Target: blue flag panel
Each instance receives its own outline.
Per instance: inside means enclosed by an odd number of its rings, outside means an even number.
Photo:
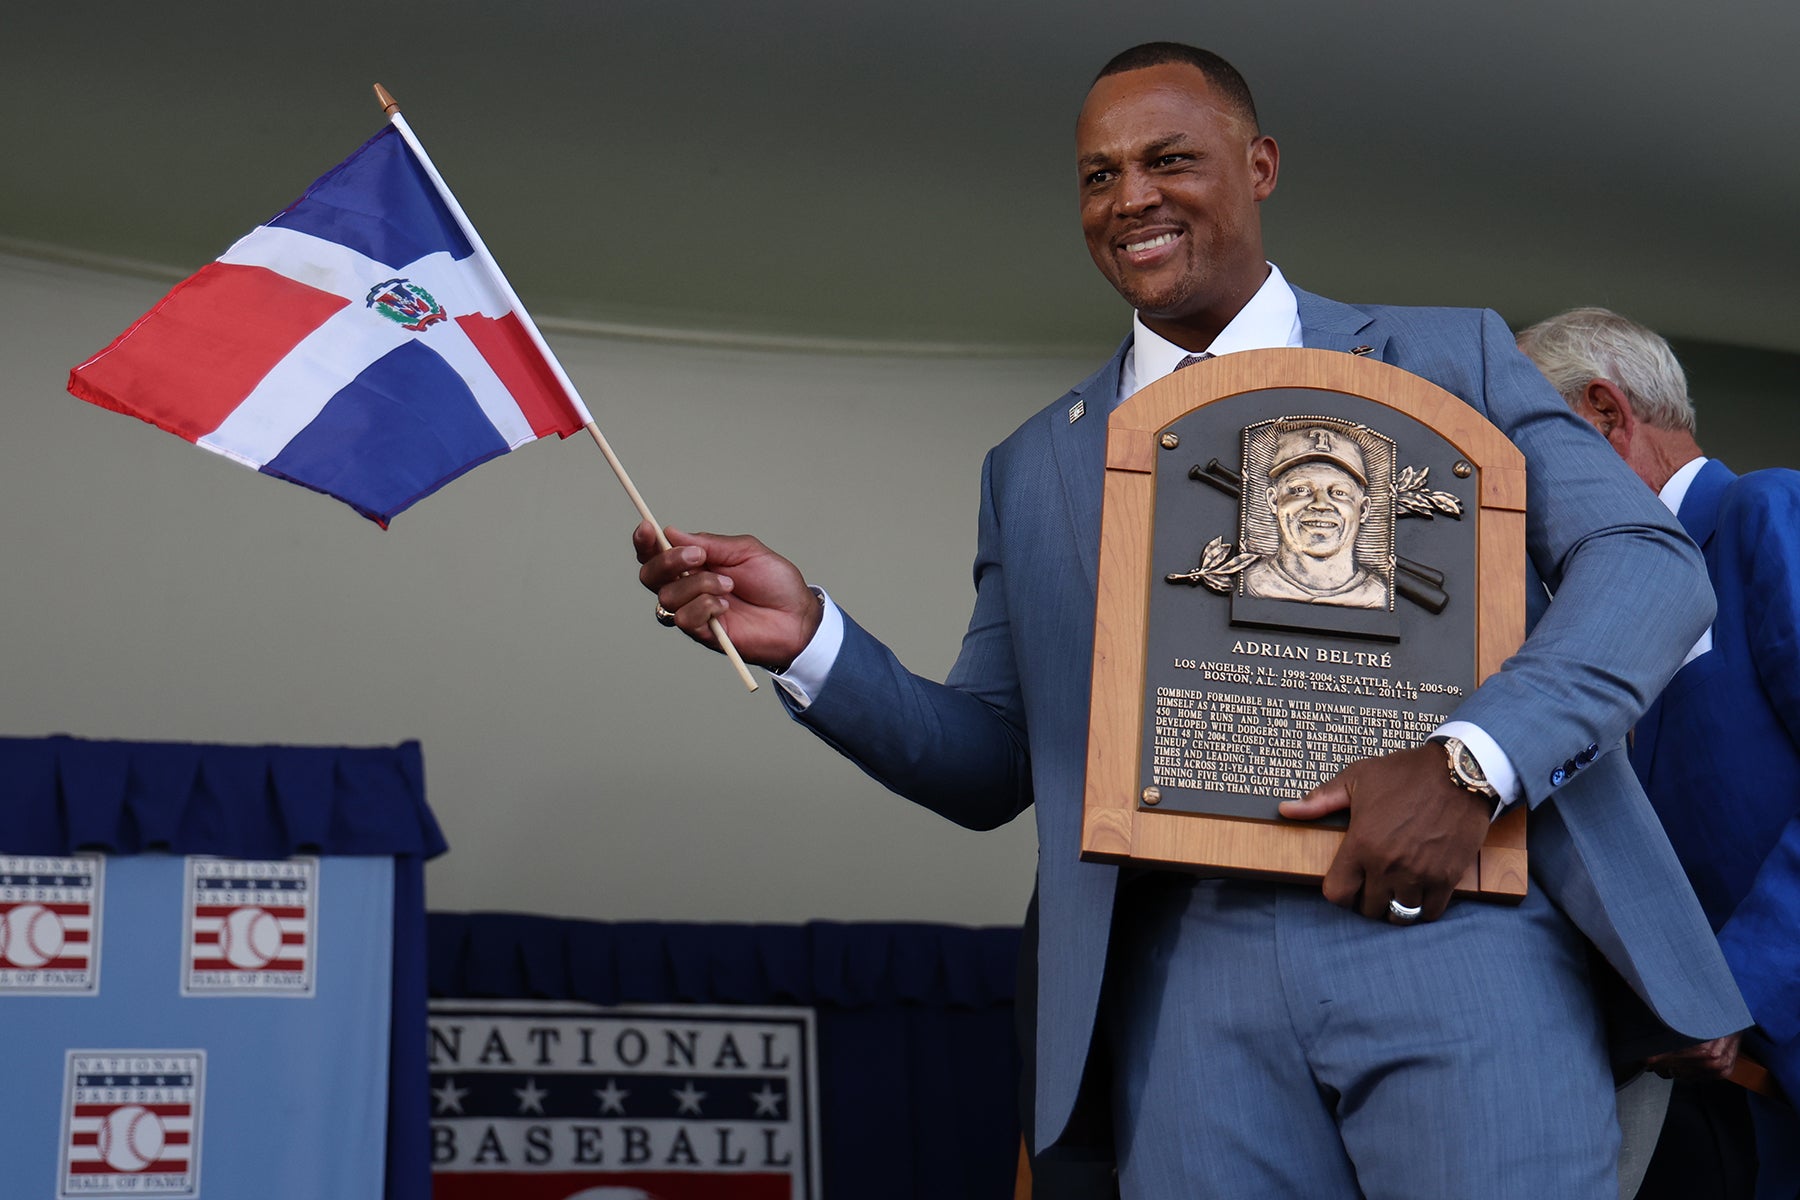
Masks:
[[[482,410],[462,377],[432,350],[418,342],[404,344],[370,365],[327,403],[319,415],[262,468],[264,472],[344,499],[362,512],[379,521],[476,466],[508,451],[508,445]]]
[[[470,256],[474,250],[397,130],[389,125],[310,187],[300,200],[265,224],[293,229],[345,245],[376,261],[395,266],[411,263],[429,254],[442,251],[459,260]]]

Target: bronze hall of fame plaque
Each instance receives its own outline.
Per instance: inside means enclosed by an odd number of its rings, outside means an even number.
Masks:
[[[1516,446],[1454,395],[1400,369],[1340,352],[1290,349],[1235,353],[1178,372],[1126,400],[1110,418],[1083,845],[1084,858],[1294,880],[1322,877],[1336,850],[1345,819],[1288,822],[1275,810],[1354,761],[1417,745],[1521,643],[1524,617],[1524,463]],[[1523,811],[1496,822],[1477,866],[1460,886],[1467,893],[1517,899],[1525,888]]]

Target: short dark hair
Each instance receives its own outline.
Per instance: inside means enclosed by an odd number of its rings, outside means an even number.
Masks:
[[[1248,122],[1253,131],[1261,133],[1252,93],[1240,72],[1222,57],[1208,50],[1177,42],[1156,41],[1141,44],[1122,51],[1109,60],[1096,76],[1094,82],[1109,76],[1159,65],[1181,63],[1197,68],[1218,91],[1231,109]]]

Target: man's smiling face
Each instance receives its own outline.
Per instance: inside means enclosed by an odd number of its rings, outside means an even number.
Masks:
[[[1234,111],[1195,66],[1173,62],[1103,77],[1091,88],[1076,127],[1081,221],[1089,251],[1099,270],[1154,331],[1192,350],[1203,349],[1267,277],[1257,205],[1274,190],[1279,157],[1273,140],[1257,134],[1248,118]]]
[[[1367,512],[1366,491],[1349,473],[1327,462],[1306,462],[1286,470],[1269,488],[1269,499],[1284,546],[1301,554],[1320,559],[1330,558],[1351,548]]]

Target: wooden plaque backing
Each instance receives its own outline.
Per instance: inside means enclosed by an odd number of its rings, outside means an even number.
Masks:
[[[1479,503],[1462,517],[1474,522],[1478,582],[1475,588],[1475,683],[1485,680],[1523,642],[1525,619],[1525,467],[1523,455],[1502,433],[1461,399],[1421,377],[1383,363],[1334,350],[1270,349],[1229,354],[1174,373],[1128,398],[1109,418],[1081,858],[1086,860],[1180,868],[1210,875],[1237,875],[1299,882],[1323,878],[1342,838],[1341,829],[1300,823],[1159,810],[1143,803],[1142,755],[1153,526],[1160,434],[1167,425],[1208,404],[1244,393],[1273,388],[1320,389],[1372,400],[1426,424],[1478,469]],[[1525,807],[1516,804],[1493,824],[1476,864],[1457,886],[1460,894],[1517,902],[1527,891]]]

